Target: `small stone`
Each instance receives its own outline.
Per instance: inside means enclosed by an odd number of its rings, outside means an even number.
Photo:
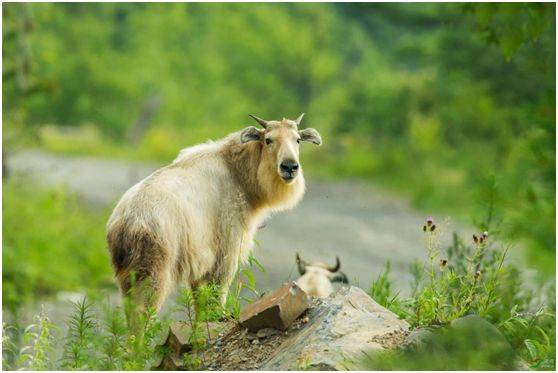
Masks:
[[[233,356],[230,360],[231,363],[236,364],[240,363],[240,357],[238,355],[234,355],[236,356]]]
[[[180,322],[171,324],[169,329],[168,336],[164,344],[169,347],[170,351],[178,356],[180,356],[186,352],[190,351],[192,347],[189,341],[190,328],[185,324]]]
[[[157,371],[158,370],[170,370],[175,371],[180,370],[184,370],[183,363],[181,359],[177,356],[173,354],[172,354],[165,356],[161,362],[160,365],[156,366]]]
[[[258,339],[254,339],[252,342],[253,345],[258,345],[259,344],[259,340]]]
[[[308,323],[309,321],[309,317],[307,316],[305,316],[302,320],[303,323]],[[346,316],[346,313],[345,314]]]
[[[248,333],[246,336],[246,338],[249,340],[247,341],[252,341],[258,338],[256,334],[252,333]]]
[[[257,331],[263,328],[273,328],[282,330],[286,330],[310,305],[309,299],[307,295],[294,281],[290,283],[286,283],[281,287],[263,297],[257,301],[249,305],[241,311],[240,318],[240,323],[251,331]]]

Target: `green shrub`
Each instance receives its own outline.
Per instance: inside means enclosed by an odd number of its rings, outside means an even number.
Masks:
[[[104,238],[104,231],[107,215],[89,210],[77,201],[76,197],[66,192],[63,188],[51,189],[40,189],[34,180],[13,178],[3,184],[3,306],[14,313],[20,305],[35,299],[52,295],[60,291],[84,291],[88,289],[114,288],[112,272]]]
[[[443,224],[438,224],[429,217],[423,227],[428,260],[425,264],[415,263],[411,268],[413,279],[410,297],[402,297],[392,289],[388,264],[385,270],[372,284],[369,294],[380,303],[408,321],[413,328],[435,327],[442,328],[419,349],[408,349],[372,356],[366,361],[374,369],[431,369],[435,370],[472,369],[513,369],[509,363],[519,357],[533,369],[553,369],[555,365],[555,298],[554,287],[550,286],[544,299],[535,299],[533,292],[522,286],[520,272],[513,266],[505,262],[507,249],[499,246],[493,234],[489,236],[487,232],[474,235],[468,244],[454,233],[452,244],[445,250],[441,250],[438,239]],[[484,347],[479,347],[479,336],[447,331],[446,326],[467,315],[477,315],[499,328],[512,349],[496,347],[490,343]]]

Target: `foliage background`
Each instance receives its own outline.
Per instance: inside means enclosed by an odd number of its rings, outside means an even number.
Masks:
[[[246,114],[253,113],[265,118],[294,117],[306,111],[306,124],[320,129],[326,144],[318,151],[303,155],[317,178],[366,178],[411,197],[416,208],[446,212],[468,222],[490,203],[495,202],[494,220],[503,220],[502,234],[529,247],[530,261],[547,274],[555,274],[555,4],[153,4],[53,4],[3,4],[3,146],[7,153],[22,147],[36,147],[63,153],[83,153],[132,159],[170,161],[180,148],[211,138],[218,138],[249,123]],[[61,191],[39,193],[10,182],[4,184],[3,297],[16,305],[27,296],[57,291],[62,283],[88,287],[107,283],[109,268],[105,256],[45,262],[44,252],[56,252],[60,258],[72,258],[77,241],[91,247],[100,245],[103,216],[84,209]],[[63,220],[69,209],[78,220]],[[84,265],[92,275],[82,276]]]

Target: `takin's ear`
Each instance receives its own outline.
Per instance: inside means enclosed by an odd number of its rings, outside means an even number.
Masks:
[[[250,126],[241,131],[240,138],[241,143],[245,143],[251,141],[261,140],[263,135],[263,130],[259,130],[259,129],[253,126]]]
[[[345,284],[349,284],[349,281],[347,275],[340,271],[336,273],[330,278],[331,283],[332,282],[341,282]]]
[[[301,136],[301,141],[306,141],[311,142],[317,145],[321,145],[322,144],[322,140],[320,135],[316,129],[312,128],[307,128],[299,131],[299,135]]]

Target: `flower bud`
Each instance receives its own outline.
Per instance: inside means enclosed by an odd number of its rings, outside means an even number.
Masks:
[[[428,227],[430,227],[433,223],[434,221],[432,217],[430,215],[428,218],[427,216],[426,222]]]

